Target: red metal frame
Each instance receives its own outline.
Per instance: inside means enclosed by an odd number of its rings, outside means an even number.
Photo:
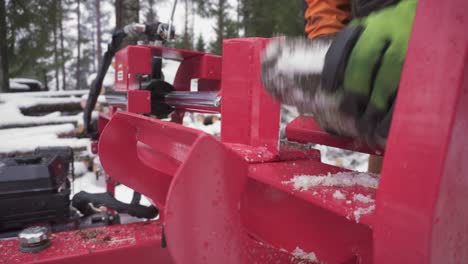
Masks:
[[[145,232],[134,231],[133,235],[141,237],[134,243],[114,247],[100,246],[95,250],[75,239],[63,243],[73,232],[54,234],[53,247],[36,255],[25,255],[16,251],[17,241],[0,241],[0,246],[4,249],[0,255],[11,262],[74,263],[85,261],[179,263],[308,263],[290,254],[297,247],[315,254],[322,263],[465,263],[468,259],[467,197],[468,147],[468,34],[464,34],[468,25],[468,2],[464,0],[445,1],[427,0],[419,3],[394,115],[378,190],[359,186],[345,187],[321,186],[305,191],[296,191],[286,182],[296,175],[316,175],[341,172],[345,170],[321,163],[319,153],[313,150],[303,150],[279,145],[279,106],[263,90],[260,83],[260,55],[268,39],[237,39],[224,41],[224,58],[202,53],[155,47],[128,47],[117,55],[117,64],[123,75],[116,88],[128,91],[129,111],[114,111],[108,116],[100,119],[105,126],[100,126],[99,155],[105,170],[112,178],[148,196],[161,210],[161,218],[149,224],[126,225],[102,228],[106,230],[144,226]],[[187,90],[191,78],[202,78],[202,90],[219,90],[222,97],[222,131],[220,139],[177,124],[137,114],[146,112],[147,97],[138,95],[139,78],[148,72],[148,59],[155,54],[183,60],[175,81],[176,90]],[[376,154],[380,152],[347,140],[326,135],[311,120],[301,117],[289,124],[286,132],[288,139],[300,142],[313,142]],[[376,210],[357,219],[354,210],[368,206],[348,198],[358,192],[376,200]],[[162,225],[167,239],[167,250],[161,248]],[[184,114],[178,111],[172,119],[180,122]],[[336,190],[345,195],[346,199],[334,199]],[[84,248],[75,253],[68,248]]]
[[[145,222],[142,223],[119,225],[89,229],[57,233],[52,235],[51,240],[51,244],[49,248],[39,253],[21,253],[18,249],[19,240],[14,239],[1,241],[0,248],[0,263],[42,263],[40,264],[57,263],[67,264],[76,263],[111,263],[122,264],[131,263],[137,260],[140,263],[152,263],[157,260],[161,263],[172,263],[172,260],[166,249],[161,247],[161,226],[155,222]]]

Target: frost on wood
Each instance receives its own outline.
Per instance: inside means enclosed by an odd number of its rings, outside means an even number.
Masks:
[[[81,96],[85,94],[88,94],[89,90],[69,90],[67,91],[52,91],[32,92],[10,93],[6,93],[0,94],[0,101],[8,101],[12,98],[19,98],[27,96],[28,97],[40,97],[44,98],[57,97],[66,97],[77,96]]]
[[[297,246],[294,250],[294,251],[291,252],[294,257],[294,258],[305,261],[307,262],[299,262],[302,263],[318,263],[318,260],[315,253],[314,252],[310,252],[308,253],[298,247]]]
[[[337,190],[333,193],[333,198],[340,200],[342,200],[346,198],[346,197],[341,191]]]
[[[40,126],[24,128],[18,128],[4,129],[0,130],[0,137],[3,140],[23,138],[28,138],[46,134],[51,134],[59,136],[62,135],[70,134],[74,132],[75,128],[73,124],[60,124],[58,125]]]
[[[377,175],[368,173],[348,172],[340,172],[335,174],[328,173],[328,175],[299,175],[294,177],[288,181],[284,181],[283,184],[293,184],[295,190],[304,191],[308,190],[313,187],[323,186],[349,187],[358,185],[359,186],[377,189],[379,180]]]
[[[54,124],[63,123],[75,123],[82,119],[82,115],[81,114],[69,116],[61,116],[60,113],[53,113],[49,115],[41,116],[26,116],[22,114],[17,105],[10,103],[0,104],[0,112],[2,113],[2,117],[0,120],[0,128],[22,127],[34,125]]]
[[[56,147],[69,146],[75,149],[85,149],[89,144],[89,139],[65,138],[59,138],[55,135],[51,134],[44,134],[30,137],[26,137],[10,138],[7,140],[2,140],[0,143],[0,154],[16,153],[20,153],[31,152],[38,147]]]

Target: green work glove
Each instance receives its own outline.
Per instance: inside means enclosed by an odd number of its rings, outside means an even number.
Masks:
[[[329,93],[333,93],[339,102],[340,111],[354,119],[359,136],[372,144],[385,145],[391,121],[394,103],[407,50],[417,3],[417,0],[403,0],[396,4],[370,14],[366,17],[353,20],[344,30],[337,34],[336,38],[327,53],[322,78],[322,89]]]

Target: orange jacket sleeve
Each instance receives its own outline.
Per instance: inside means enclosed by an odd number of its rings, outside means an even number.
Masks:
[[[350,21],[351,16],[349,0],[306,0],[307,6],[305,14],[306,24],[305,31],[308,38],[314,38],[334,34],[341,30]]]

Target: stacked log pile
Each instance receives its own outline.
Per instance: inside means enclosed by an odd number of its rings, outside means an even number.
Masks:
[[[88,157],[87,149],[89,144],[89,140],[85,138],[82,132],[82,103],[88,91],[62,91],[60,92],[38,92],[16,93],[8,93],[0,94],[0,158],[31,153],[37,147],[71,146],[74,149],[77,157]]]

